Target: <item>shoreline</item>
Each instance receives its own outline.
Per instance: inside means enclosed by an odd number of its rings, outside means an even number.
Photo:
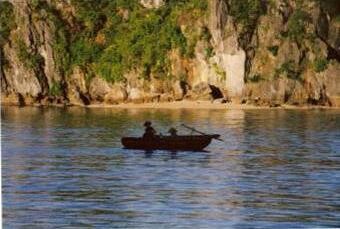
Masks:
[[[246,104],[230,103],[215,103],[208,101],[182,101],[165,102],[149,103],[142,103],[138,104],[134,103],[126,103],[111,105],[94,104],[83,107],[92,108],[109,108],[132,109],[205,109],[228,110],[249,110],[270,109],[298,109],[298,110],[302,109],[306,110],[315,109],[340,109],[340,107],[318,106],[307,106],[283,105],[275,107],[265,106],[259,106]]]
[[[181,100],[183,101],[161,102],[137,103],[132,103],[108,104],[93,104],[89,105],[75,104],[70,105],[56,104],[42,105],[40,104],[26,105],[22,107],[80,107],[93,109],[96,108],[106,108],[129,109],[204,109],[227,110],[257,110],[261,109],[286,110],[303,110],[322,109],[326,110],[331,109],[340,109],[340,107],[323,106],[315,105],[303,105],[301,106],[284,104],[280,106],[275,107],[267,106],[259,106],[246,104],[232,103],[214,103],[210,101],[195,101]],[[2,103],[0,105],[5,107],[10,106],[15,106],[20,107],[19,105]]]

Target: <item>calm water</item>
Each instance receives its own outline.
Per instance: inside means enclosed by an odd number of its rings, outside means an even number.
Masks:
[[[2,108],[2,164],[3,224],[5,228],[182,228],[286,228],[340,227],[340,110],[313,110],[303,111],[266,110],[232,111],[210,110],[138,110],[63,108],[8,108]],[[215,141],[207,148],[207,152],[176,152],[156,151],[150,155],[141,151],[121,149],[120,137],[126,135],[140,135],[143,130],[141,125],[146,119],[153,120],[155,128],[165,133],[168,128],[183,123],[194,126],[203,131],[222,134],[225,143]]]

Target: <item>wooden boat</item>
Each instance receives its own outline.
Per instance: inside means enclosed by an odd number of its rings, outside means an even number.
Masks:
[[[157,135],[153,137],[143,138],[144,137],[137,138],[139,137],[122,137],[121,141],[124,147],[128,149],[154,150],[173,150],[198,151],[202,150],[210,144],[212,139],[218,139],[220,135],[215,134],[213,135],[193,135],[171,136],[163,136]]]

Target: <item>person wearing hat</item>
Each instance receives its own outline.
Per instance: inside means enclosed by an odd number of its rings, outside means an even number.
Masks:
[[[172,137],[178,136],[177,135],[177,130],[176,129],[172,127],[172,128],[169,129],[168,134],[169,132]]]
[[[151,126],[153,124],[149,121],[146,121],[144,124],[144,125],[146,128],[145,127],[145,132],[143,136],[145,138],[151,138],[155,136],[156,134],[156,133],[155,129]]]

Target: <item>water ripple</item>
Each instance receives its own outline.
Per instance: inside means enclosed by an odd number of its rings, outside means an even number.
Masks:
[[[337,227],[340,223],[340,110],[289,111],[281,110],[225,110],[141,110],[96,109],[70,108],[66,109],[52,108],[21,108],[7,107],[2,109],[2,136],[3,222],[5,228],[78,228],[83,227],[114,228],[274,228]],[[214,142],[207,148],[207,152],[176,152],[156,151],[151,153],[135,150],[125,150],[121,148],[120,137],[124,135],[140,135],[143,131],[141,125],[145,119],[153,120],[155,127],[165,133],[168,128],[184,122],[206,132],[221,134],[225,142]]]

